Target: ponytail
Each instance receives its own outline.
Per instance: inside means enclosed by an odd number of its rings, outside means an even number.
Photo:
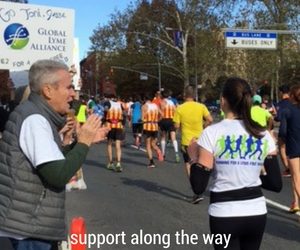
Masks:
[[[251,93],[248,94],[244,95],[243,96],[241,102],[240,111],[241,111],[239,115],[242,120],[243,120],[246,131],[251,135],[256,138],[261,138],[263,137],[263,133],[266,129],[267,128],[263,127],[258,123],[253,120],[251,116],[251,112],[252,102]]]
[[[263,138],[263,133],[266,129],[253,120],[252,121],[251,112],[252,102],[251,93],[251,89],[248,83],[244,79],[238,78],[228,78],[224,85],[222,96],[226,99],[231,110],[234,113],[243,121],[246,131],[251,135],[256,138]]]

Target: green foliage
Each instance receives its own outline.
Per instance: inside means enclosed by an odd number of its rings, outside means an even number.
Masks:
[[[205,97],[211,99],[218,99],[221,87],[220,82],[224,77],[233,75],[242,77],[248,80],[254,89],[265,79],[270,83],[269,93],[276,96],[277,86],[284,82],[292,83],[299,80],[299,49],[299,34],[278,35],[278,49],[274,51],[258,50],[229,50],[225,48],[225,42],[222,28],[229,28],[293,30],[299,30],[300,24],[300,7],[299,0],[169,0],[137,0],[122,12],[117,11],[112,15],[109,23],[103,26],[98,26],[93,32],[91,39],[92,45],[91,50],[101,53],[101,60],[109,64],[107,68],[113,65],[149,74],[158,77],[159,65],[161,70],[162,87],[171,89],[176,93],[182,92],[183,86],[193,82],[197,73],[198,85],[202,85],[201,94]],[[146,91],[156,91],[158,84],[158,80],[150,77],[147,81],[140,81],[138,73],[127,71],[116,70],[113,77],[118,87],[119,94],[127,96]],[[181,46],[176,47],[174,43],[174,33],[181,31]]]

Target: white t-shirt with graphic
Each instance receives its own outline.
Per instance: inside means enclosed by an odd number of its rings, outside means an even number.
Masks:
[[[253,187],[261,185],[259,175],[265,159],[268,154],[276,150],[276,145],[270,133],[267,130],[263,138],[258,139],[250,135],[246,130],[241,120],[233,120],[225,119],[222,121],[208,127],[204,130],[197,143],[202,147],[214,155],[215,162],[212,174],[212,182],[209,190],[215,192],[220,192],[239,189],[246,187]],[[209,214],[218,217],[225,217],[248,216],[265,214],[267,210],[264,196],[250,200],[219,202],[210,204],[209,209]]]

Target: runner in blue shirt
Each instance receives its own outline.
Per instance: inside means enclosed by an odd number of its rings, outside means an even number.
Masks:
[[[130,106],[132,116],[131,118],[132,126],[132,130],[135,141],[135,145],[139,148],[141,144],[142,132],[142,117],[141,108],[142,106],[141,101],[139,97],[137,97],[134,103]]]

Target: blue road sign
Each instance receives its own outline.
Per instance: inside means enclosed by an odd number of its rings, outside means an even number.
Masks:
[[[226,48],[236,48],[257,49],[276,49],[277,47],[277,33],[260,32],[256,32],[246,31],[245,32],[239,31],[227,31],[226,33],[225,31],[226,44]]]
[[[247,32],[236,32],[232,31],[234,32],[226,32],[225,35],[227,37],[244,38],[258,38],[271,39],[275,39],[277,38],[277,34],[275,33],[267,33]]]

